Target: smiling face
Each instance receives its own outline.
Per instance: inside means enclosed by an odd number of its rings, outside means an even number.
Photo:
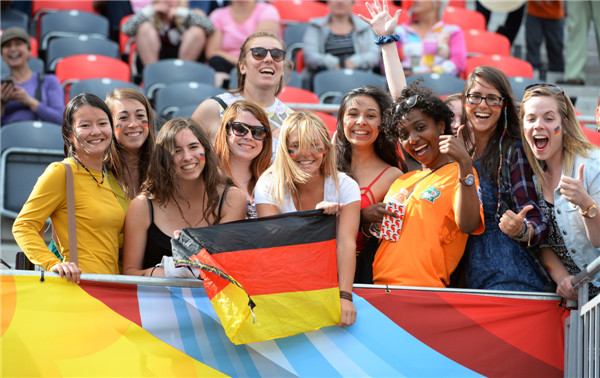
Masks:
[[[247,52],[243,61],[239,63],[240,72],[245,76],[245,86],[253,86],[271,88],[276,88],[280,81],[284,72],[284,61],[278,62],[274,61],[270,53],[267,54],[264,59],[258,60],[253,57],[250,49],[260,47],[267,49],[285,49],[278,40],[268,37],[257,37],[248,42],[246,48]]]
[[[28,46],[26,42],[18,38],[15,38],[7,42],[2,45],[1,50],[2,57],[8,65],[10,67],[17,67],[27,65],[30,56],[30,52]]]
[[[358,96],[349,102],[344,112],[343,119],[344,135],[353,147],[372,146],[379,134],[379,130],[381,123],[381,112],[377,103],[373,98],[366,96]]]
[[[175,149],[172,158],[173,166],[179,179],[191,181],[199,179],[206,163],[205,151],[202,145],[198,139],[190,129],[185,129],[178,132],[175,136]]]
[[[230,159],[238,159],[246,161],[250,161],[256,158],[262,150],[263,146],[263,142],[255,139],[250,131],[243,136],[237,136],[229,129],[228,134],[227,142],[230,153]],[[252,126],[263,127],[260,121],[249,111],[243,111],[232,121],[239,122]]]
[[[102,158],[105,152],[110,146],[112,135],[112,130],[108,114],[101,109],[87,105],[82,105],[73,115],[73,135],[70,136],[70,140],[75,149],[75,156],[79,158],[85,157]]]
[[[461,124],[462,110],[461,101],[460,99],[456,99],[447,103],[447,104],[450,109],[454,114],[451,125],[453,134],[456,136],[458,128],[459,128]]]
[[[320,175],[321,171],[321,168],[326,150],[325,145],[322,140],[316,138],[311,145],[307,146],[304,150],[300,151],[299,132],[296,130],[291,132],[288,139],[287,147],[289,156],[299,167],[302,171],[312,176]]]
[[[114,117],[113,122],[115,126],[115,137],[121,144],[124,148],[132,153],[136,154],[146,140],[149,134],[148,117],[145,106],[137,100],[122,99],[124,100],[114,100],[113,113]]]
[[[425,114],[419,109],[412,109],[400,122],[399,127],[400,141],[404,150],[425,167],[427,168],[434,169],[447,162],[447,157],[439,152],[439,138],[443,133],[445,125],[443,121],[435,122],[435,120]]]
[[[561,118],[556,100],[548,96],[533,96],[523,104],[523,131],[528,144],[536,158],[542,161],[549,160],[555,158],[561,158],[562,154],[564,132]]]
[[[480,104],[470,104],[468,97],[465,101],[465,111],[467,120],[476,134],[478,134],[490,136],[495,130],[502,111],[503,101],[501,101],[499,106],[492,106],[488,105],[486,100],[482,99]],[[484,97],[492,95],[498,97],[502,97],[501,92],[484,79],[479,76],[466,94],[471,95],[476,95]]]

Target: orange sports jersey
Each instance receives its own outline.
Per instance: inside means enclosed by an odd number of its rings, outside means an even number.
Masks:
[[[457,221],[458,194],[460,185],[458,178],[458,163],[450,163],[427,176],[431,172],[421,170],[410,172],[397,179],[387,193],[385,200],[405,187],[409,191],[415,188],[406,202],[405,216],[399,240],[395,243],[383,239],[377,251],[373,265],[374,284],[382,284],[408,286],[443,287],[448,286],[450,277],[464,253],[468,235],[460,230]],[[477,173],[473,169],[480,205],[480,217],[479,224],[474,234],[481,234],[484,230],[484,219]]]

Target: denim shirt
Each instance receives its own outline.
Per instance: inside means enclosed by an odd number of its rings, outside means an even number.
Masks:
[[[558,225],[561,231],[563,239],[571,257],[580,269],[583,270],[593,261],[600,256],[600,249],[593,246],[587,236],[583,217],[580,213],[579,207],[564,199],[559,192],[559,187],[554,190],[554,214]],[[578,154],[574,159],[574,163],[570,173],[565,173],[563,170],[563,175],[574,178],[578,178],[578,172],[580,164],[585,164],[583,175],[585,189],[595,202],[600,204],[600,150],[595,149],[590,152],[590,157],[586,158]],[[600,286],[600,277],[591,282],[596,286]]]

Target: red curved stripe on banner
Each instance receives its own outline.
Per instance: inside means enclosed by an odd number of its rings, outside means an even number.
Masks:
[[[447,296],[456,296],[451,304],[435,292],[403,290],[392,290],[389,294],[383,289],[355,289],[355,293],[361,296],[405,330],[432,348],[464,366],[486,376],[501,377],[563,377],[562,369],[551,365],[521,350],[483,327],[474,320],[460,311],[454,306],[460,306],[461,297],[469,298],[468,303],[477,298],[479,307],[483,312],[488,302],[492,304],[499,298],[460,294],[443,294]],[[534,331],[536,334],[551,333],[564,333],[561,324],[539,323]],[[546,345],[537,343],[533,346],[554,355],[556,350],[561,352],[561,362],[563,344]],[[518,326],[518,319],[512,319],[510,324]],[[503,332],[511,333],[510,327],[504,327]],[[524,340],[529,335],[523,335]],[[516,332],[514,327],[512,332]]]
[[[142,325],[137,294],[137,284],[116,283],[82,280],[79,286],[86,292],[106,305],[119,314],[141,327]]]

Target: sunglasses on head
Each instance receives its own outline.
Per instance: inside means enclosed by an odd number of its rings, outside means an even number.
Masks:
[[[256,47],[254,48],[250,48],[251,53],[254,59],[258,60],[262,60],[266,58],[267,54],[270,53],[272,58],[275,62],[281,62],[285,58],[286,52],[283,50],[275,48],[276,49],[268,49],[260,47]]]
[[[250,125],[240,122],[229,122],[228,126],[234,135],[241,137],[246,136],[249,130],[253,138],[259,141],[263,141],[268,133],[269,133],[269,129],[265,127],[261,126],[254,126]]]
[[[535,84],[533,84],[528,86],[525,88],[525,92],[541,88],[546,88],[551,91],[557,93],[564,93],[564,91],[559,87],[553,84],[539,83]]]
[[[418,95],[413,95],[407,99],[402,103],[397,104],[395,110],[396,113],[399,109],[400,110],[402,104],[405,104],[407,108],[407,110],[410,109],[416,105],[418,101]]]

